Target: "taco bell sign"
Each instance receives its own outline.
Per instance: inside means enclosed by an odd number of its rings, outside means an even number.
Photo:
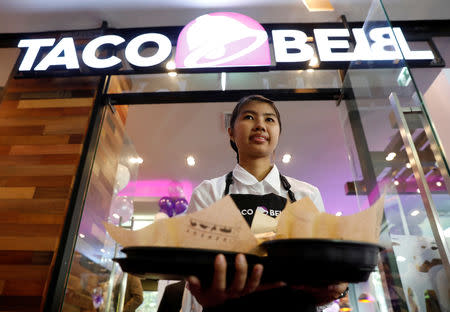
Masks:
[[[316,48],[314,49],[306,33],[298,29],[275,29],[268,33],[261,24],[249,17],[238,13],[228,12],[217,12],[200,16],[186,25],[178,35],[174,58],[177,69],[184,70],[205,68],[220,71],[230,68],[262,68],[280,64],[300,65],[316,57],[322,62],[338,63],[356,61],[394,61],[400,59],[426,61],[435,59],[431,50],[411,50],[400,28],[381,27],[373,28],[367,31],[362,28],[314,28],[312,34]],[[165,70],[162,65],[170,59],[173,51],[172,38],[162,31],[138,33],[132,37],[123,34],[119,31],[94,38],[81,46],[77,46],[76,41],[73,37],[62,37],[57,43],[55,38],[22,39],[17,46],[22,49],[22,59],[19,65],[19,72],[38,74],[57,70],[62,71],[95,73],[99,70],[110,73],[120,74],[122,69],[127,68],[128,72],[147,70],[154,71],[157,67],[161,73]],[[143,52],[150,44],[153,53]],[[356,41],[351,49],[350,40],[351,35]],[[271,61],[271,50],[276,64]],[[271,38],[272,47],[268,44]]]
[[[256,21],[242,14],[226,12],[220,12],[203,15],[191,22],[183,28],[178,38],[175,59],[176,68],[216,67],[239,66],[271,66],[270,50],[267,33],[263,27]]]

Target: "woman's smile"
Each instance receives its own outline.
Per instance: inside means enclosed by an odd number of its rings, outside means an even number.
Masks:
[[[261,144],[266,142],[269,141],[269,137],[265,135],[259,134],[255,134],[250,136],[250,141],[254,142],[258,144]]]

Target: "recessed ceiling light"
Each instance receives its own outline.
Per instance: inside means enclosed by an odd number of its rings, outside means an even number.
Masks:
[[[338,216],[342,216],[342,212],[340,211],[338,211],[338,213],[337,211],[335,215]]]
[[[171,77],[176,77],[177,76],[177,72],[172,71],[167,74]]]
[[[438,181],[436,182],[436,186],[440,187],[441,185],[442,187],[442,182]]]
[[[388,154],[385,159],[387,160],[385,161],[391,161],[396,157],[396,153],[392,152]]]
[[[188,156],[186,159],[187,164],[192,167],[195,166],[196,162],[194,157],[192,156]]]
[[[399,181],[398,180],[394,180],[394,185],[398,186],[399,185]]]
[[[410,215],[412,216],[416,216],[421,213],[420,212],[419,210],[415,210],[411,212]]]
[[[289,154],[284,154],[282,158],[282,162],[285,163],[289,163],[291,160],[292,156]]]
[[[176,69],[176,65],[174,61],[168,61],[166,64],[166,69],[168,70],[172,70]]]

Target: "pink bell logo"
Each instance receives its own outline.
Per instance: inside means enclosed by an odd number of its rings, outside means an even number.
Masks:
[[[217,12],[204,15],[197,18],[185,26],[178,37],[175,59],[176,67],[181,68],[233,67],[246,66],[270,66],[271,62],[270,51],[267,32],[264,29],[258,22],[247,16],[241,14],[229,12]]]

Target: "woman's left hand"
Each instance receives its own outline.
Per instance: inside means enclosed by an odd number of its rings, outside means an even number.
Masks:
[[[323,305],[331,302],[339,298],[342,293],[344,293],[348,286],[348,283],[340,283],[336,284],[323,286],[295,285],[290,285],[291,288],[300,290],[311,295],[315,300],[316,305]]]

